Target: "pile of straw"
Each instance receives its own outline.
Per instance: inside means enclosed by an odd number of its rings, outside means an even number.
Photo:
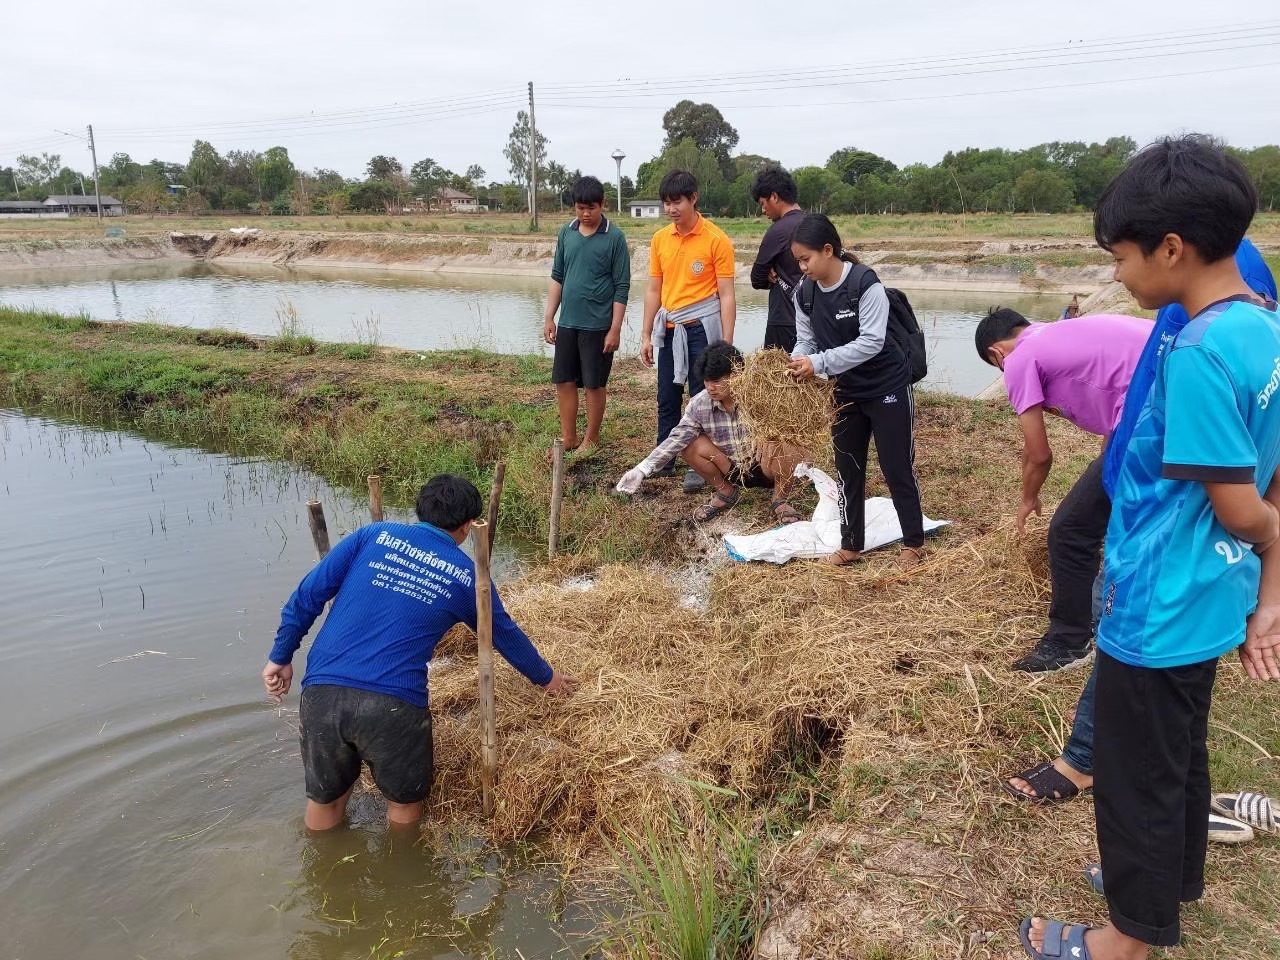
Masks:
[[[588,590],[547,570],[509,590],[506,606],[552,664],[579,677],[583,687],[571,701],[545,697],[500,660],[497,672],[499,786],[492,835],[507,840],[549,830],[570,848],[606,835],[642,830],[676,809],[697,807],[697,783],[759,799],[778,785],[794,754],[822,747],[848,751],[857,741],[854,730],[902,731],[906,716],[924,711],[908,725],[935,724],[947,751],[955,748],[951,733],[966,739],[973,725],[972,698],[965,689],[965,664],[990,664],[1012,687],[1025,688],[1025,679],[1006,670],[1015,642],[1024,642],[1043,613],[1045,585],[1031,573],[1025,542],[999,531],[937,555],[909,577],[877,561],[856,575],[814,564],[777,568],[754,565],[727,565],[713,579],[704,612],[681,595],[682,587],[650,569],[614,565],[600,569]],[[479,730],[475,666],[457,645],[451,666],[431,671],[431,699],[435,725],[437,774],[431,819],[480,825]],[[954,692],[954,699],[937,697],[940,685]]]
[[[767,349],[746,356],[742,368],[731,376],[730,385],[742,413],[742,422],[755,448],[766,442],[786,442],[797,445],[817,456],[830,452],[831,444],[830,430],[835,414],[833,382],[816,378],[801,383],[787,373],[788,353],[778,349]]]

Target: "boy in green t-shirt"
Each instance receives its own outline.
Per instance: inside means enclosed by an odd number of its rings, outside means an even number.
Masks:
[[[552,381],[556,387],[561,435],[566,451],[590,452],[598,446],[607,397],[607,383],[620,338],[630,286],[630,260],[623,233],[603,216],[604,188],[598,179],[589,176],[578,179],[571,188],[576,218],[562,228],[557,239],[545,313],[544,340],[554,346]],[[578,389],[585,388],[587,420],[585,435],[580,438],[577,431]]]

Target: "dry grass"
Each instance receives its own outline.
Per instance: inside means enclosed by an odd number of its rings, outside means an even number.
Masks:
[[[741,410],[743,424],[756,450],[766,443],[789,443],[811,452],[821,460],[830,460],[831,428],[835,416],[834,382],[815,378],[802,382],[796,380],[786,371],[790,356],[781,349],[766,349],[746,355],[742,368],[730,376],[730,386]]]

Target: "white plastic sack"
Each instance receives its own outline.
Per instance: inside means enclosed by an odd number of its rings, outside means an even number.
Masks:
[[[795,471],[796,477],[807,477],[812,481],[819,495],[819,501],[811,519],[783,526],[755,535],[726,535],[724,539],[729,556],[738,561],[763,561],[781,564],[789,560],[822,557],[834,552],[841,546],[838,484],[832,478],[817,468],[802,464]],[[865,550],[871,550],[901,539],[902,531],[891,499],[883,497],[868,498],[865,505]],[[947,521],[932,520],[926,516],[923,523],[926,533],[947,525]]]

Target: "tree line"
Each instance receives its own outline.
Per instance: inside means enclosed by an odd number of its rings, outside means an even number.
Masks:
[[[196,140],[185,164],[154,159],[144,165],[119,152],[100,168],[101,191],[123,200],[136,213],[178,211],[193,214],[214,210],[269,214],[391,213],[438,208],[446,188],[468,194],[490,210],[527,211],[533,199],[531,151],[536,153],[538,209],[566,206],[569,187],[583,173],[549,158],[550,141],[540,130],[533,144],[528,113],[519,111],[503,151],[509,165],[509,181],[486,180],[486,171],[477,163],[456,174],[428,156],[407,166],[394,156],[378,155],[367,161],[364,178],[348,178],[331,169],[298,170],[285,147],[219,152],[209,141]],[[1103,188],[1138,148],[1133,138],[1118,135],[1103,142],[1055,141],[1020,150],[968,148],[947,153],[939,163],[902,166],[854,145],[834,151],[823,164],[792,168],[801,206],[833,214],[1004,212],[1051,213],[1093,208]],[[778,162],[766,156],[735,152],[740,136],[715,105],[682,100],[664,114],[661,152],[639,166],[635,180],[623,176],[623,199],[656,199],[661,177],[672,168],[690,169],[699,179],[701,208],[716,216],[751,216],[759,211],[749,192],[756,173]],[[59,154],[20,155],[15,166],[0,167],[0,199],[41,200],[52,194],[92,193],[92,177],[64,165]],[[1280,146],[1268,145],[1246,150],[1229,148],[1242,160],[1258,187],[1264,210],[1280,207]],[[598,177],[606,184],[607,206],[617,205],[613,170]]]

